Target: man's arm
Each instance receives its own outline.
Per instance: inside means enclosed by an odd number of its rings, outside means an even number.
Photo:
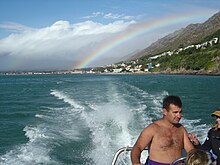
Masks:
[[[151,125],[150,125],[144,129],[138,138],[135,144],[132,149],[131,153],[131,157],[132,163],[134,165],[141,165],[140,161],[141,153],[151,141],[153,137],[153,133],[155,128],[154,127],[152,123]]]
[[[195,148],[205,150],[210,151],[212,146],[211,145],[211,139],[210,141],[211,137],[211,131],[209,130],[207,137],[205,141],[202,145],[200,143],[197,136],[195,136],[197,135],[193,133],[189,133],[188,136],[191,142],[194,146]]]
[[[194,133],[188,133],[188,137],[190,141],[194,146],[196,149],[198,145],[199,147],[201,145],[198,139],[196,134]]]
[[[184,149],[185,149],[187,153],[193,149],[194,149],[194,147],[192,143],[191,143],[189,138],[188,135],[188,134],[185,128],[184,129]]]

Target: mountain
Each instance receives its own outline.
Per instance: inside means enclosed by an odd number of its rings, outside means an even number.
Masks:
[[[145,57],[140,58],[137,60],[140,66],[140,63],[147,66],[147,65],[151,64],[150,72],[168,73],[189,74],[205,74],[220,75],[220,41],[219,43],[220,35],[220,28],[218,31],[211,35],[206,38],[207,40],[201,43],[195,44],[197,45],[188,45],[187,47],[176,49],[172,51],[164,52],[161,54],[147,58]]]
[[[206,21],[203,23],[191,24],[186,27],[168,35],[151,44],[150,46],[134,55],[127,60],[132,60],[137,59],[144,56],[151,56],[165,52],[171,50],[177,49],[181,47],[186,47],[186,46],[198,43],[202,41],[207,37],[211,35],[220,29],[220,10],[219,12],[215,14]]]
[[[122,57],[118,60],[119,62],[118,63],[125,61],[129,58],[133,57],[135,55],[141,51],[142,50],[138,49],[134,51],[129,54],[126,55]]]

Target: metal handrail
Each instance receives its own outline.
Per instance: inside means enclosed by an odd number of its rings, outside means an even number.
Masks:
[[[131,151],[132,149],[132,147],[123,147],[119,149],[115,154],[112,161],[112,165],[116,165],[117,160],[120,154],[124,152]],[[172,165],[176,165],[177,163],[181,163],[185,162],[186,157],[181,157],[175,160],[175,161],[170,164]],[[148,150],[148,148],[146,148],[143,150]]]
[[[172,165],[177,165],[181,163],[185,163],[186,157],[181,157],[175,160],[175,161],[170,164]]]
[[[131,151],[132,149],[132,147],[123,147],[119,149],[115,154],[112,161],[112,165],[116,165],[117,160],[120,154],[124,152]],[[144,150],[148,150],[146,147]]]

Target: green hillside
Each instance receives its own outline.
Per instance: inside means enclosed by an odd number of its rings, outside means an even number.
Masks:
[[[92,72],[101,73],[105,72],[110,73],[108,72],[119,73],[154,73],[177,74],[205,74],[220,75],[220,29],[213,34],[207,37],[200,42],[195,44],[186,46],[187,47],[180,46],[178,49],[165,52],[150,57],[148,56],[144,56],[135,60],[127,61],[109,65],[109,66],[94,68],[91,69]]]
[[[151,59],[148,57],[143,57],[139,59],[139,62],[144,65],[148,64],[150,63],[152,67],[148,69],[151,72],[169,72],[184,73],[182,72],[191,73],[219,73],[220,71],[220,41],[219,43],[220,30],[218,31],[212,35],[204,39],[202,43],[209,41],[214,38],[218,36],[218,42],[212,45],[208,45],[204,48],[195,49],[197,48],[195,47],[189,48],[178,53],[179,54],[168,55],[162,56],[155,59]]]

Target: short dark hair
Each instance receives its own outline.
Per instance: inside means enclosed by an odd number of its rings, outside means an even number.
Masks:
[[[182,108],[182,104],[181,100],[179,96],[169,95],[171,96],[166,96],[163,100],[163,108],[165,108],[168,112],[169,110],[170,103],[171,104],[173,104],[179,107],[180,108]]]

